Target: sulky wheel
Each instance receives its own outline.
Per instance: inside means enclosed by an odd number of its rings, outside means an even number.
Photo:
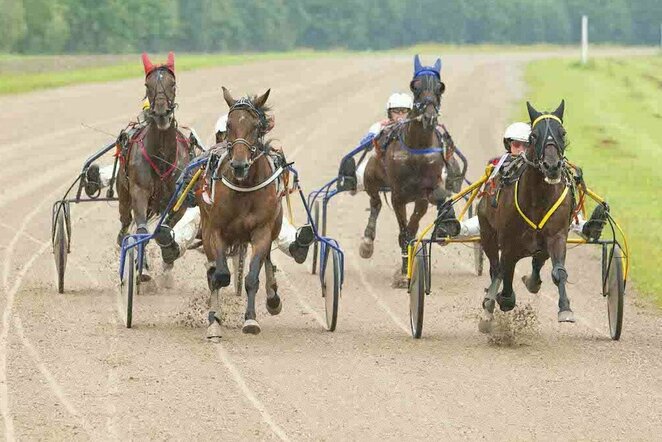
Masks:
[[[413,338],[419,339],[422,334],[424,311],[425,292],[427,273],[427,269],[426,260],[423,253],[423,249],[419,249],[418,253],[415,254],[414,259],[410,283],[409,284],[409,302],[410,324]]]
[[[319,247],[319,242],[317,238],[316,237],[313,244],[312,263],[311,273],[315,275],[317,271]],[[320,209],[320,202],[316,200],[314,203],[313,212],[313,222],[315,231],[319,233]]]
[[[615,247],[610,265],[604,264],[605,268],[609,267],[606,282],[604,289],[604,295],[607,299],[607,305],[610,334],[612,340],[619,340],[621,335],[623,319],[625,286],[624,284],[623,257],[620,248]],[[605,255],[608,257],[609,253]]]
[[[120,314],[125,325],[128,329],[132,327],[132,312],[134,295],[138,294],[139,288],[140,276],[137,247],[135,246],[126,249],[124,261],[124,266],[121,277],[119,296],[120,296],[119,304],[120,308]],[[125,243],[125,248],[135,244],[135,239],[129,237]]]
[[[235,296],[242,296],[245,265],[245,262],[248,248],[247,244],[240,245],[238,250],[233,258],[234,282]]]
[[[57,278],[57,289],[60,294],[64,293],[64,279],[67,261],[68,249],[68,236],[67,223],[66,219],[68,215],[67,206],[65,203],[58,203],[54,209],[54,214],[55,218],[54,222],[53,243],[53,249]]]
[[[322,292],[325,302],[326,323],[328,331],[334,331],[337,324],[338,309],[342,283],[341,278],[341,266],[339,252],[331,247],[327,245],[324,249],[324,261],[320,268],[322,284]]]

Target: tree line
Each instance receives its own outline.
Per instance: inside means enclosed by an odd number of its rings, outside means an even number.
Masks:
[[[377,50],[428,42],[459,44],[466,43],[556,43],[563,44],[579,42],[581,14],[589,15],[589,35],[592,42],[627,44],[658,44],[662,18],[662,1],[657,0],[33,0],[0,0],[0,28],[4,31],[0,43],[0,52],[21,53],[125,53],[146,50],[151,51],[182,50],[199,52],[240,51],[279,51],[297,48]]]

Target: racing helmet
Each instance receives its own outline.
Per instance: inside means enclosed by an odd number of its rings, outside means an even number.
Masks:
[[[396,108],[403,108],[412,109],[413,105],[413,100],[409,94],[405,93],[393,93],[387,100],[386,108],[387,112],[391,109]]]
[[[505,131],[503,137],[504,145],[507,151],[510,151],[510,141],[518,141],[528,143],[529,141],[531,130],[529,123],[519,122],[515,122],[508,126]]]

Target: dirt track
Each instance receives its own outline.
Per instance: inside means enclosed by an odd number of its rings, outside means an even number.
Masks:
[[[176,289],[155,289],[136,300],[135,329],[124,329],[116,312],[117,258],[114,242],[119,224],[115,205],[99,204],[73,207],[73,243],[64,295],[57,295],[49,237],[51,204],[75,175],[83,160],[111,137],[82,127],[81,122],[114,134],[137,112],[143,91],[141,78],[109,84],[79,86],[0,99],[0,152],[4,161],[0,181],[0,256],[2,328],[0,332],[0,407],[4,439],[291,439],[295,440],[436,439],[658,439],[662,429],[662,316],[636,306],[634,291],[628,294],[623,340],[609,341],[605,303],[600,295],[598,254],[578,248],[569,252],[569,294],[579,322],[573,325],[556,323],[556,292],[546,266],[542,293],[529,296],[521,283],[515,284],[519,302],[535,325],[528,326],[507,316],[499,319],[515,336],[495,342],[477,331],[477,317],[487,277],[474,277],[470,250],[460,245],[435,249],[432,295],[427,298],[423,339],[415,342],[409,335],[406,291],[390,288],[391,276],[399,260],[395,218],[386,205],[379,219],[375,256],[368,262],[358,257],[359,239],[368,217],[366,196],[341,196],[334,202],[329,233],[337,238],[347,253],[346,277],[337,332],[325,332],[319,281],[309,273],[310,261],[301,266],[275,252],[284,307],[281,316],[268,317],[260,290],[258,315],[263,329],[259,336],[244,336],[235,325],[241,312],[231,303],[222,344],[205,343],[204,328],[187,327],[182,319],[196,311],[191,299],[207,295],[202,255],[192,252],[176,265]],[[340,157],[357,143],[370,124],[383,116],[382,104],[390,92],[407,88],[412,61],[402,56],[274,62],[182,73],[178,77],[178,121],[193,126],[207,140],[217,115],[226,109],[218,91],[223,83],[237,95],[271,88],[277,121],[276,134],[301,173],[307,191],[334,175]],[[507,55],[453,55],[443,58],[447,90],[442,107],[443,119],[470,160],[470,178],[480,175],[485,159],[500,151],[499,137],[516,100],[522,100],[521,66],[529,54]],[[567,97],[567,118],[573,118],[572,97]]]

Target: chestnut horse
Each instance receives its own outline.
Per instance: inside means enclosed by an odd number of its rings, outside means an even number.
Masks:
[[[261,329],[256,319],[255,300],[259,284],[259,271],[265,266],[267,297],[266,306],[270,314],[275,315],[281,312],[282,304],[277,292],[277,285],[274,273],[275,268],[270,259],[271,244],[277,237],[281,227],[283,213],[278,188],[278,179],[283,170],[270,160],[270,147],[262,140],[268,129],[266,114],[269,90],[259,97],[234,99],[227,89],[223,87],[223,96],[230,109],[227,124],[227,152],[221,159],[213,175],[211,205],[202,208],[201,215],[204,250],[209,261],[207,275],[212,300],[207,333],[208,338],[220,338],[220,314],[219,289],[230,285],[231,275],[227,262],[229,251],[250,242],[252,251],[248,272],[244,284],[248,298],[242,332],[257,335]]]
[[[117,181],[121,227],[118,237],[118,244],[127,235],[130,224],[134,219],[138,233],[148,233],[147,225],[148,219],[161,213],[165,210],[169,200],[176,187],[176,182],[181,172],[190,160],[189,144],[184,135],[179,132],[174,115],[176,86],[175,75],[174,54],[170,51],[166,64],[153,65],[146,53],[141,54],[146,77],[145,81],[146,93],[150,106],[147,116],[148,124],[133,135],[122,158],[123,166],[118,174]],[[171,226],[163,226],[157,241],[161,247],[163,257],[167,269],[171,268],[172,264],[179,254],[179,249],[170,235],[170,228],[183,216],[184,210],[181,210],[170,219]]]
[[[379,191],[388,187],[391,192],[391,200],[399,227],[399,243],[402,253],[402,262],[401,269],[394,282],[396,287],[406,287],[407,249],[409,243],[417,233],[420,221],[427,211],[430,202],[440,208],[449,194],[442,184],[442,171],[445,166],[442,136],[437,129],[437,121],[441,97],[445,89],[444,83],[440,80],[441,60],[437,59],[434,66],[422,66],[418,54],[414,61],[414,77],[409,85],[414,97],[414,105],[406,120],[379,134],[375,140],[377,154],[369,159],[365,173],[365,187],[370,199],[370,212],[369,219],[360,248],[360,253],[363,258],[369,258],[373,255],[377,220],[382,204]],[[413,213],[407,222],[406,203],[415,203]]]
[[[489,197],[483,197],[478,206],[478,212],[482,247],[490,262],[491,284],[483,301],[484,315],[480,323],[481,332],[489,332],[496,300],[503,312],[515,308],[516,298],[512,284],[516,263],[523,258],[532,256],[532,274],[523,278],[528,291],[537,293],[541,285],[540,271],[548,257],[552,259],[552,279],[559,291],[558,322],[574,322],[574,317],[566,291],[567,273],[565,268],[566,244],[574,201],[572,189],[572,176],[566,167],[564,155],[566,131],[563,126],[564,101],[551,113],[540,113],[527,102],[527,106],[532,128],[529,146],[522,158],[524,169],[519,178],[507,183],[496,183],[499,189],[496,201]],[[503,286],[502,291],[498,292],[501,282]]]

